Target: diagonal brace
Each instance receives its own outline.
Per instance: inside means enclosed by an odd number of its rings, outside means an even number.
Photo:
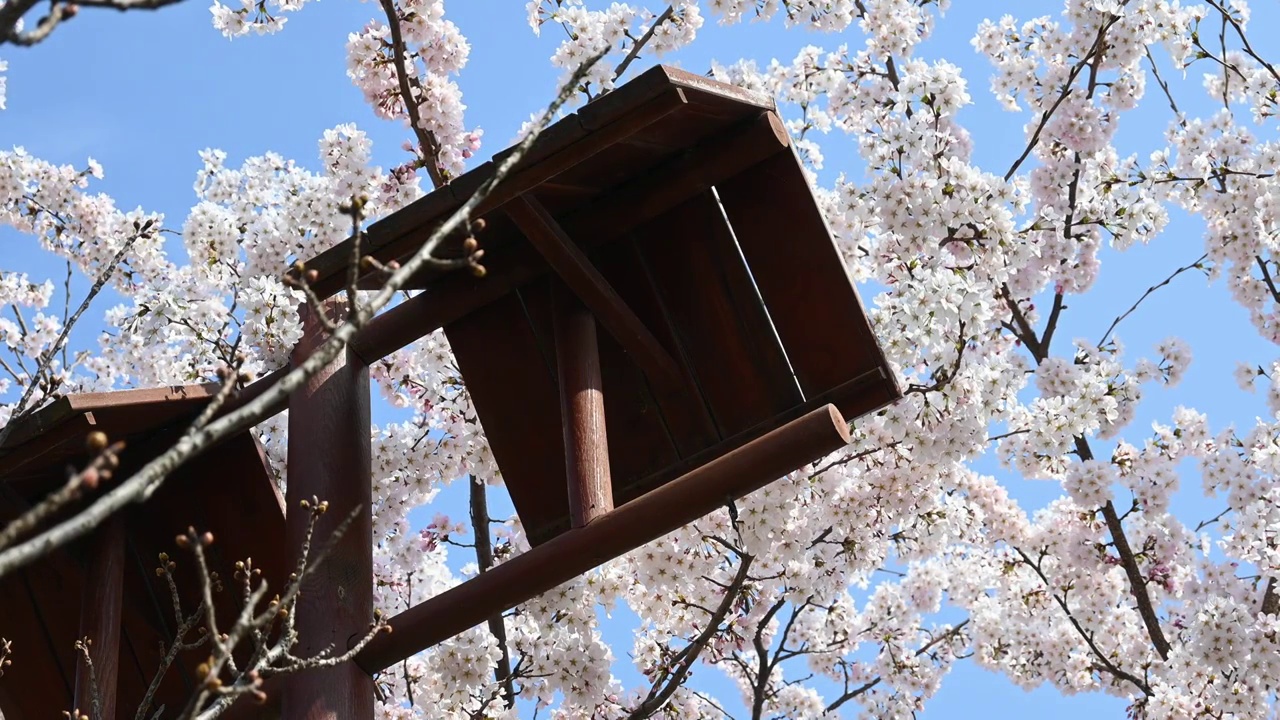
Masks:
[[[679,366],[649,330],[536,198],[524,193],[505,205],[503,209],[565,283],[628,353],[651,381],[670,386],[681,386],[683,381]]]

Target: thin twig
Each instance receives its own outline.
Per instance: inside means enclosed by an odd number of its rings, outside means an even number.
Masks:
[[[88,293],[68,322],[64,324],[61,332],[51,347],[43,353],[39,364],[26,389],[11,413],[9,422],[0,431],[0,448],[3,446],[16,425],[15,421],[22,417],[32,396],[42,377],[47,374],[60,349],[68,340],[70,332],[85,311],[110,279],[118,266],[136,241],[150,232],[153,221],[147,220],[134,235],[125,241],[110,262],[101,272]]]
[[[1162,281],[1148,288],[1129,309],[1115,318],[1105,332],[1096,347],[1103,347],[1117,326],[1138,308],[1141,303],[1157,290],[1168,285],[1179,275],[1190,270],[1200,268],[1202,263],[1207,259],[1209,254],[1205,253],[1191,263],[1178,268]]]

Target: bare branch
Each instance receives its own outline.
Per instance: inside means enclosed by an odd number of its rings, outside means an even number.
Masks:
[[[1191,263],[1178,268],[1162,281],[1148,288],[1130,308],[1114,319],[1103,335],[1101,340],[1097,343],[1097,347],[1103,347],[1117,326],[1138,308],[1141,303],[1157,290],[1170,284],[1172,280],[1181,274],[1190,270],[1200,268],[1209,255],[1205,253]]]
[[[469,482],[469,497],[470,513],[475,539],[474,548],[479,572],[483,573],[489,570],[493,564],[492,542],[489,531],[489,516],[485,484],[480,478],[470,477]],[[488,620],[488,627],[501,653],[500,657],[494,671],[496,681],[502,686],[504,703],[508,709],[514,707],[516,696],[510,653],[504,619],[500,613]]]

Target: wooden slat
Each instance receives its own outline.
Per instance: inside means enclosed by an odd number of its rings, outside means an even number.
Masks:
[[[559,218],[567,233],[579,237],[591,249],[613,241],[719,182],[789,147],[780,119],[767,112],[743,124],[714,141],[666,163],[662,168],[632,181],[590,205]],[[434,281],[429,290],[376,317],[353,341],[353,349],[367,362],[373,362],[503,296],[548,270],[547,264],[525,243],[486,255],[484,263],[489,273],[480,281],[465,273],[457,271]]]
[[[556,272],[612,335],[632,356],[649,377],[670,383],[679,383],[681,375],[678,365],[599,272],[582,251],[534,197],[520,196],[506,206],[506,211]]]
[[[70,708],[72,693],[73,668],[63,667],[47,633],[43,614],[29,593],[28,570],[24,569],[7,576],[0,584],[0,635],[13,643],[13,664],[5,669],[5,675],[0,681],[0,691],[6,694],[4,710],[7,718],[56,717],[59,711]],[[75,613],[79,595],[68,598],[49,609],[55,612],[59,610]],[[48,573],[47,565],[42,571]]]
[[[642,253],[658,289],[722,437],[733,435],[801,402],[781,348],[714,197],[708,192],[689,201],[635,233]]]
[[[596,128],[582,139],[512,173],[475,209],[474,216],[481,216],[630,136],[652,123],[684,106],[685,101],[679,89],[672,87],[665,92],[660,92],[603,127]],[[362,252],[386,261],[409,255],[421,246],[432,228],[494,173],[496,165],[490,161],[465,174],[446,187],[431,193],[443,196],[426,203],[426,198],[398,212],[394,221],[389,218],[385,227],[371,227],[362,242]],[[341,290],[346,280],[345,269],[350,260],[352,239],[347,239],[306,264],[321,274],[311,286],[320,297],[327,297]]]
[[[569,234],[592,247],[629,233],[710,188],[787,149],[790,142],[781,120],[772,113],[763,113],[732,127],[716,138],[668,161],[648,174],[637,177],[579,210],[560,217],[561,223]]]
[[[618,504],[626,503],[664,486],[680,477],[729,453],[811,412],[828,405],[849,407],[860,416],[880,409],[897,400],[900,395],[891,377],[877,367],[865,372],[829,391],[807,399],[802,403],[718,443],[709,446],[697,454],[685,458],[648,476],[627,484],[619,484],[615,489],[615,499]],[[856,423],[855,415],[845,416]]]
[[[720,199],[774,322],[806,397],[830,390],[874,367],[888,368],[856,292],[795,157],[790,153],[781,153],[716,186]],[[841,406],[848,417],[857,416]]]
[[[528,532],[536,533],[540,527],[567,515],[568,505],[557,386],[543,360],[538,345],[517,295],[509,294],[444,328],[491,448],[500,467],[513,502]]]
[[[647,383],[649,395],[642,394],[638,388],[645,379],[632,362],[616,366],[610,359],[609,343],[602,346],[607,391],[612,399],[621,394],[610,385],[611,372],[635,377],[628,384],[637,388],[637,414],[630,420],[609,416],[610,427],[624,426],[632,428],[627,434],[636,437],[653,435],[636,454],[635,462],[623,462],[621,458],[630,456],[630,451],[610,446],[619,465],[629,469],[617,476],[624,479],[647,476],[675,459],[661,450],[659,430],[668,438],[677,456],[682,457],[695,453],[717,442],[719,437],[708,409],[689,370],[685,354],[663,309],[655,288],[646,271],[635,241],[629,238],[601,250],[594,256],[597,266],[646,326],[651,328],[658,340],[680,362],[681,383],[669,386]],[[616,398],[606,404],[606,411],[612,411],[621,404]],[[654,425],[651,429],[641,430],[641,419]],[[619,360],[627,359],[618,348]]]
[[[82,662],[77,664],[74,709],[92,718],[114,718],[116,714],[120,668],[123,588],[125,555],[125,530],[123,517],[118,515],[110,519],[95,532],[90,542],[80,606],[78,637],[88,639],[90,646],[88,653],[93,662],[91,683],[89,666]]]
[[[708,77],[672,67],[659,66],[670,83],[682,89],[691,103],[704,112],[734,114],[742,112],[740,108],[744,105],[754,106],[763,110],[776,110],[776,104],[773,97],[767,94],[716,81]]]

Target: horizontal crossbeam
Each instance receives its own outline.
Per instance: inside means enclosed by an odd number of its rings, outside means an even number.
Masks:
[[[375,673],[576,577],[616,557],[687,524],[847,444],[851,437],[845,420],[835,407],[827,404],[692,471],[670,483],[602,515],[589,524],[564,533],[390,619],[394,632],[380,635],[357,656],[356,661],[366,672]]]

